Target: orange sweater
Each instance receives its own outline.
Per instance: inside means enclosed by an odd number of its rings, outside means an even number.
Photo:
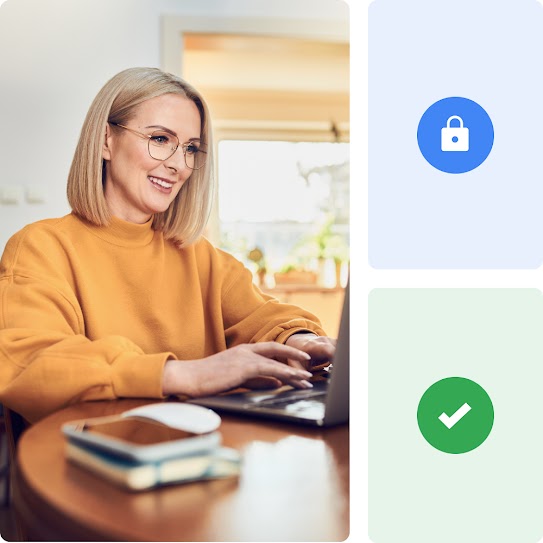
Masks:
[[[10,239],[0,262],[0,401],[32,422],[70,403],[79,401],[128,397],[162,398],[162,368],[168,359],[199,359],[241,343],[268,341],[284,342],[294,333],[303,330],[324,334],[315,316],[294,306],[282,304],[253,286],[251,274],[240,262],[203,239],[182,251],[151,229],[151,222],[139,225],[114,219],[109,227],[94,227],[71,214],[62,218],[42,221],[29,225]]]

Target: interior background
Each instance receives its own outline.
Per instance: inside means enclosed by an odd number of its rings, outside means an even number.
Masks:
[[[0,7],[0,162],[2,166],[0,193],[13,192],[21,197],[18,204],[0,203],[0,248],[4,246],[11,235],[27,224],[44,218],[59,217],[69,212],[66,196],[66,179],[81,126],[90,103],[98,91],[109,78],[127,67],[138,66],[168,67],[169,60],[164,58],[163,37],[164,16],[181,17],[207,17],[222,21],[226,29],[230,21],[237,25],[245,19],[270,18],[274,24],[269,30],[270,35],[283,33],[282,25],[277,25],[278,18],[291,30],[293,22],[323,23],[333,29],[342,24],[348,29],[349,7],[341,0],[204,0],[194,1],[178,0],[9,0]],[[42,203],[29,203],[28,195],[44,198]],[[304,36],[304,27],[300,25],[300,34]]]

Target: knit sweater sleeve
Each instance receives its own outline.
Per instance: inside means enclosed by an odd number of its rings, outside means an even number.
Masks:
[[[221,254],[224,260],[222,268],[224,273],[222,299],[222,308],[227,346],[231,347],[239,344],[269,341],[285,343],[291,335],[301,332],[312,332],[318,335],[326,335],[318,318],[311,313],[297,306],[280,302],[275,298],[262,292],[253,282],[251,272],[243,264],[227,254]]]
[[[128,397],[162,397],[161,379],[163,366],[168,358],[175,358],[172,353],[146,354],[133,342],[121,336],[108,336],[92,341],[85,336],[85,322],[73,287],[70,283],[70,272],[61,246],[47,234],[46,230],[26,227],[9,241],[0,262],[0,402],[33,422],[62,407],[80,401]]]

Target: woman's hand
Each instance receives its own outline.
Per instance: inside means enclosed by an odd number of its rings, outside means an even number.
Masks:
[[[310,355],[310,359],[302,360],[291,358],[288,359],[288,364],[295,368],[316,371],[332,362],[336,347],[337,340],[329,337],[322,336],[318,336],[312,333],[297,333],[288,338],[286,345],[293,347]]]
[[[239,345],[203,359],[190,361],[170,360],[165,363],[162,382],[164,395],[185,394],[194,397],[211,395],[241,386],[270,388],[288,384],[294,387],[304,389],[313,386],[306,380],[312,375],[303,367],[311,362],[313,349],[308,353],[296,347],[273,342]],[[290,364],[285,364],[277,360],[288,360]]]

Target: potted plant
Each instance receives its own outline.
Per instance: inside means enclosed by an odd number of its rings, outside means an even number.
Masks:
[[[265,261],[263,250],[258,247],[256,247],[248,252],[248,259],[256,264],[256,271],[258,279],[258,283],[260,287],[265,287],[265,279],[267,271]]]
[[[336,270],[336,286],[340,283],[341,266],[349,257],[349,253],[347,245],[341,235],[334,232],[333,228],[334,222],[334,218],[330,215],[328,218],[315,233],[304,241],[304,253],[311,254],[317,260],[320,280],[323,281],[325,265],[327,260],[331,259],[334,261]]]
[[[349,250],[347,245],[342,237],[338,235],[333,235],[329,240],[324,253],[324,257],[333,260],[335,267],[335,283],[338,288],[341,284],[341,274],[343,263],[349,261]]]
[[[278,272],[274,273],[274,277],[276,285],[291,285],[295,284],[308,285],[313,285],[317,283],[318,276],[315,272],[307,270],[293,264],[287,264]]]

